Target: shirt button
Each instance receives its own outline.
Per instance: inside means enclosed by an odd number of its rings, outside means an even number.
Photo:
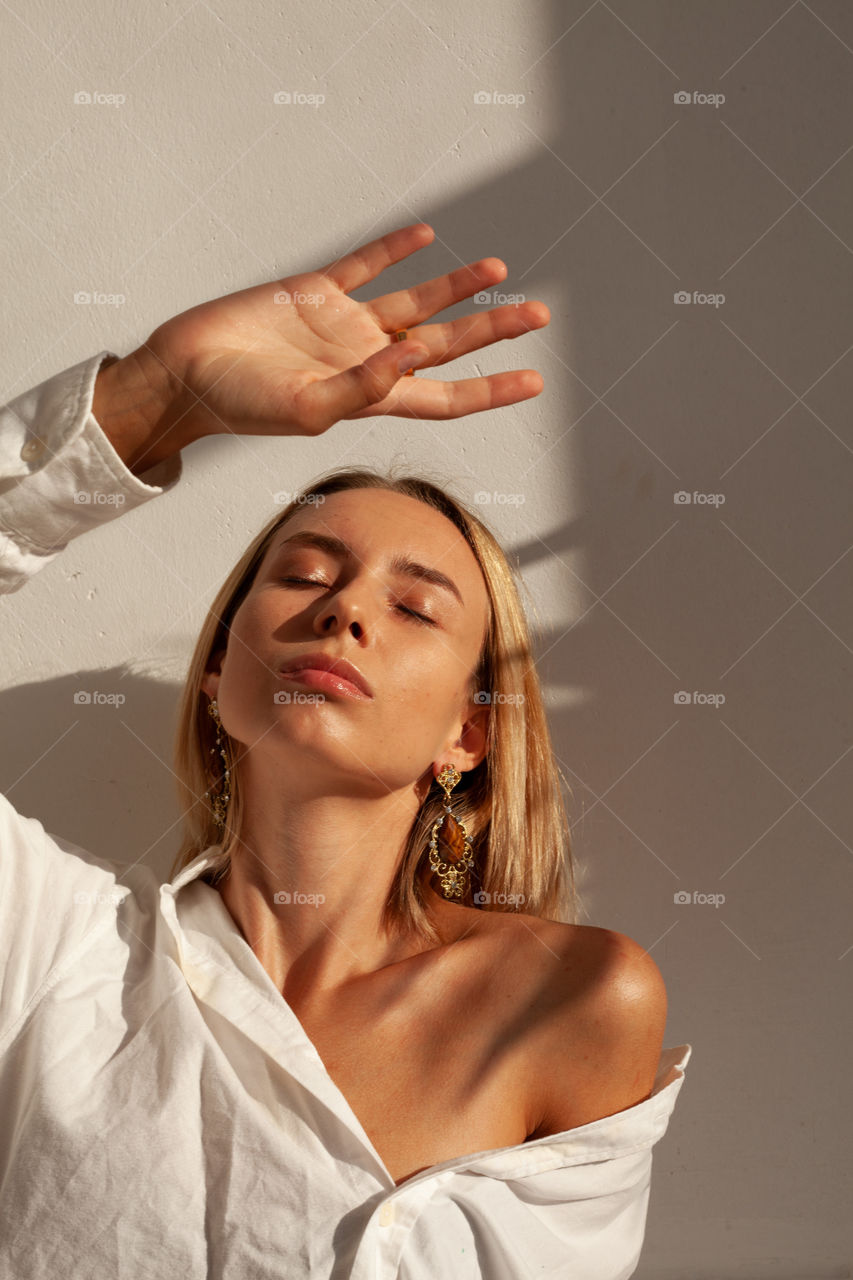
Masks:
[[[39,458],[46,448],[44,441],[37,439],[31,439],[25,443],[20,452],[20,457],[27,462]]]
[[[381,1206],[379,1214],[379,1221],[381,1226],[387,1226],[394,1222],[395,1212],[394,1204],[389,1201],[385,1201]]]

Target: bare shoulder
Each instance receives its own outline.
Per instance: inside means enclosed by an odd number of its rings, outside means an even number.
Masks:
[[[666,986],[657,964],[639,943],[621,932],[593,926],[569,925],[525,916],[523,923],[529,933],[527,972],[538,975],[531,992],[533,1000],[529,1044],[532,1087],[530,1099],[530,1137],[560,1132],[631,1107],[650,1095],[659,1061],[667,1015]]]
[[[492,927],[511,942],[514,966],[520,959],[519,951],[524,953],[523,971],[533,976],[550,975],[550,995],[563,1007],[568,1001],[574,1008],[578,998],[595,998],[597,1016],[628,1014],[638,1006],[663,1002],[665,1012],[666,996],[663,978],[657,965],[645,948],[624,933],[596,926],[568,924],[520,913],[495,913],[491,918]]]

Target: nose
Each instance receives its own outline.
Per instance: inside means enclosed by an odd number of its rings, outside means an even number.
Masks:
[[[352,581],[324,600],[315,617],[315,628],[320,635],[333,634],[347,628],[358,640],[367,633],[371,624],[369,620],[370,606],[366,599],[365,587],[360,588]]]

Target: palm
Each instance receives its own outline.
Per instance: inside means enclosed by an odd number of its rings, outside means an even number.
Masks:
[[[347,294],[429,241],[432,230],[419,223],[376,240],[324,268],[246,289],[192,308],[161,325],[144,344],[175,380],[184,413],[198,436],[224,430],[247,434],[320,433],[339,419],[389,414],[423,418],[448,418],[513,403],[539,393],[543,382],[534,370],[521,370],[452,382],[399,376],[395,359],[408,348],[393,341],[400,328],[429,352],[426,365],[438,365],[502,339],[515,337],[548,323],[548,309],[536,302],[500,307],[444,324],[421,324],[423,320],[502,279],[506,270],[498,259],[487,259],[418,286],[358,303]]]

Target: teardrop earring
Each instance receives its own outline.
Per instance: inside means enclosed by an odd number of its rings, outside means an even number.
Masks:
[[[222,762],[223,771],[219,793],[212,795],[210,789],[205,793],[211,801],[214,822],[219,829],[224,829],[230,797],[230,771],[228,758],[222,739],[222,725],[219,715],[217,702],[215,698],[208,703],[208,711],[215,723],[216,729],[216,748],[210,748],[210,755],[218,749]]]
[[[453,766],[445,764],[435,779],[445,792],[443,803],[445,811],[434,823],[431,833],[429,849],[430,867],[439,879],[443,895],[447,900],[463,898],[469,883],[468,875],[474,864],[471,842],[464,824],[453,815],[450,805],[450,792],[460,781],[461,775]],[[444,856],[439,853],[439,845]]]

